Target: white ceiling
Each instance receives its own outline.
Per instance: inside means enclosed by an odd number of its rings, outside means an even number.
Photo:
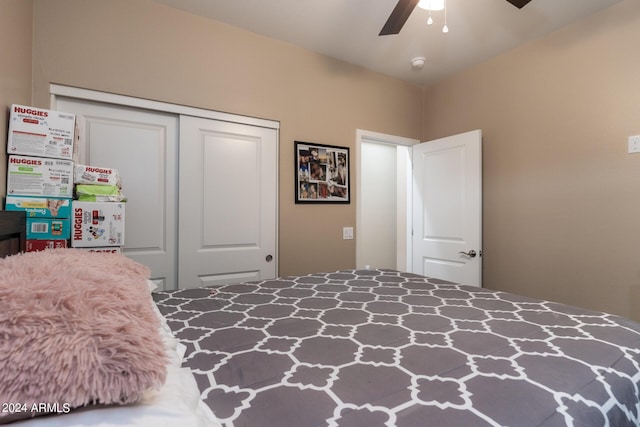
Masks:
[[[432,12],[435,23],[430,27],[426,23],[429,12],[419,8],[415,9],[398,35],[377,36],[398,0],[154,0],[160,3],[192,13],[227,23],[259,34],[278,39],[354,64],[422,86],[427,86],[449,75],[520,45],[531,41],[581,18],[613,5],[621,0],[533,0],[521,10],[502,0],[447,0],[447,23],[450,31],[446,34],[441,31],[444,20],[444,12]],[[412,69],[411,59],[415,57],[426,57],[426,62],[421,70]]]

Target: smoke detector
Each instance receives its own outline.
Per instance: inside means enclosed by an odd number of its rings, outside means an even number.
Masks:
[[[426,58],[424,57],[416,57],[412,59],[411,60],[411,64],[414,69],[418,70],[423,68],[425,64]]]

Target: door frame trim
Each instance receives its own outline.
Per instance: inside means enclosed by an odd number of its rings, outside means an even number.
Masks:
[[[356,137],[355,150],[357,166],[357,171],[355,175],[356,193],[356,232],[361,228],[363,214],[361,206],[361,189],[363,164],[362,163],[362,143],[368,142],[373,143],[408,147],[408,161],[398,166],[406,166],[398,172],[398,186],[402,185],[406,190],[404,203],[399,202],[397,214],[399,218],[404,218],[404,221],[398,221],[398,237],[403,236],[397,240],[397,252],[404,254],[404,260],[397,259],[396,268],[400,270],[410,272],[412,267],[412,241],[411,237],[412,219],[412,166],[411,162],[412,154],[410,147],[421,142],[420,140],[376,132],[356,128]],[[362,244],[360,233],[356,233],[356,268],[363,268],[360,257]]]

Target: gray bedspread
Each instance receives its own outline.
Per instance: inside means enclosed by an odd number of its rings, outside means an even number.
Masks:
[[[184,364],[193,370],[204,400],[224,426],[296,426],[437,426],[640,426],[640,324],[619,317],[486,289],[463,286],[411,274],[387,270],[356,271],[352,270],[206,288],[154,293],[154,299],[175,335],[188,349]]]

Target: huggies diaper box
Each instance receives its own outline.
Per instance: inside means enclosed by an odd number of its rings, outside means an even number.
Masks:
[[[73,162],[66,160],[25,156],[9,155],[7,171],[7,195],[36,196],[46,196],[64,198],[72,198],[73,192]]]
[[[49,157],[63,159],[72,159],[74,152],[75,122],[75,115],[61,112],[13,104],[10,112],[7,149],[7,154],[21,154],[33,156]]]
[[[73,230],[71,234],[71,247],[99,247],[120,246],[124,246],[125,232],[124,222],[125,220],[125,203],[101,202],[90,202],[72,201],[72,216],[71,220]]]
[[[26,218],[70,218],[71,214],[71,199],[38,197],[18,196],[6,196],[5,210],[22,211],[26,211]]]

